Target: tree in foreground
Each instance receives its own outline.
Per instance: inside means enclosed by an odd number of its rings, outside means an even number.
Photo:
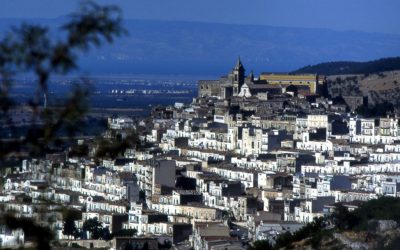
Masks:
[[[42,109],[40,104],[43,96],[48,94],[50,76],[56,75],[67,75],[78,68],[76,63],[79,55],[94,47],[98,47],[104,43],[110,43],[118,36],[124,34],[120,10],[112,6],[101,6],[89,1],[84,1],[81,6],[80,11],[70,16],[70,20],[60,28],[60,39],[54,39],[47,27],[24,24],[8,33],[0,42],[0,121],[6,126],[10,128],[11,134],[16,131],[9,111],[19,105],[26,105],[32,110],[31,125],[22,138],[0,141],[0,160],[16,155],[22,151],[27,151],[33,156],[43,155],[49,145],[56,144],[55,135],[61,131],[67,132],[71,136],[78,129],[84,113],[88,110],[87,101],[90,89],[85,79],[76,79],[76,84],[72,87],[70,95],[64,103],[58,103],[61,109],[54,110],[47,108]],[[9,96],[15,84],[13,79],[20,74],[33,74],[37,82],[36,90],[32,94],[26,103],[18,103]]]
[[[24,105],[29,107],[32,113],[30,120],[30,125],[23,136],[17,138],[12,136],[10,140],[0,140],[0,165],[10,157],[24,157],[27,153],[32,156],[43,156],[50,145],[56,145],[61,142],[55,136],[61,131],[65,131],[72,137],[78,128],[84,113],[88,110],[87,101],[90,90],[84,79],[77,79],[77,84],[72,87],[70,94],[64,103],[59,103],[60,109],[41,108],[41,100],[43,96],[48,94],[49,80],[53,75],[66,75],[79,67],[76,63],[79,55],[93,47],[98,47],[105,43],[110,43],[125,32],[122,26],[121,11],[115,6],[100,6],[90,1],[85,1],[80,5],[80,10],[69,17],[69,21],[60,28],[61,33],[58,39],[51,35],[49,29],[45,26],[24,24],[11,30],[0,42],[0,120],[2,127],[9,128],[12,135],[16,130],[13,121],[11,112],[13,108]],[[3,221],[11,229],[23,228],[25,234],[36,238],[37,249],[47,250],[51,249],[50,245],[53,235],[49,229],[37,225],[29,219],[22,219],[3,215]],[[15,85],[15,77],[21,74],[33,74],[37,82],[36,88],[26,103],[19,103],[12,99],[10,93]],[[73,233],[74,228],[71,221],[66,221],[66,234]]]

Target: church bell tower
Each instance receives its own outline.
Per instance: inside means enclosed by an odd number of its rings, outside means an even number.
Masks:
[[[245,74],[245,70],[241,62],[240,57],[238,57],[236,64],[232,72],[233,77],[232,81],[233,91],[233,95],[236,96],[239,94],[241,86],[244,84]]]

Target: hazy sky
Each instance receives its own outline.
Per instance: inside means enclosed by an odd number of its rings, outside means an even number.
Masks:
[[[130,19],[178,20],[246,24],[256,24],[278,26],[326,28],[340,30],[358,30],[374,32],[396,33],[400,35],[400,0],[127,0],[107,1],[103,0],[95,2],[119,5],[123,9],[124,17]],[[66,15],[77,7],[78,0],[0,0],[0,17],[8,17],[27,18],[34,17],[51,18]]]

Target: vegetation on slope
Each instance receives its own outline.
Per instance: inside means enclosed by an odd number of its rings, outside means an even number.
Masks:
[[[304,248],[323,249],[349,249],[353,247],[347,244],[362,244],[383,249],[392,249],[391,247],[396,245],[400,238],[400,232],[399,228],[400,218],[400,198],[382,197],[381,198],[369,201],[365,203],[355,210],[350,213],[342,204],[337,204],[334,212],[330,216],[317,218],[313,221],[294,233],[287,232],[280,235],[276,240],[276,244],[273,246],[267,241],[259,241],[254,243],[249,249],[255,250],[262,249],[300,249]],[[396,229],[391,231],[392,235],[385,234],[379,230],[377,225],[379,220],[392,221],[397,223]],[[349,242],[343,242],[345,238]]]
[[[359,107],[355,112],[365,117],[375,116],[385,116],[388,114],[398,113],[400,109],[400,100],[398,97],[400,93],[400,71],[387,71],[373,74],[357,75],[336,75],[328,76],[326,80],[327,96],[334,98],[346,96],[360,97],[364,97],[364,105]]]
[[[341,61],[335,62],[328,62],[314,65],[310,65],[299,69],[293,72],[294,73],[299,74],[308,73],[324,75],[332,75],[355,74],[370,74],[387,71],[400,70],[400,57],[391,57],[389,58],[384,58],[372,61],[364,62]]]
[[[87,100],[90,90],[88,83],[85,79],[77,79],[71,84],[72,88],[65,102],[60,100],[60,109],[52,110],[46,107],[42,108],[41,101],[43,96],[49,93],[50,78],[55,75],[66,75],[78,69],[78,57],[92,48],[111,43],[116,38],[126,33],[122,25],[121,11],[113,6],[99,6],[95,2],[83,1],[78,12],[72,14],[60,29],[60,36],[54,36],[46,26],[24,24],[9,31],[0,38],[0,121],[10,129],[11,136],[17,128],[11,116],[14,108],[25,105],[32,109],[32,115],[28,118],[31,122],[25,135],[17,139],[0,140],[0,167],[3,161],[17,157],[25,158],[28,154],[32,156],[43,156],[48,149],[64,146],[56,136],[61,131],[66,131],[71,142],[74,138],[75,131],[79,130],[88,107]],[[52,249],[54,234],[44,221],[34,222],[41,217],[37,216],[31,218],[18,218],[3,212],[0,216],[0,223],[11,230],[22,229],[26,240],[35,242],[36,248],[41,250]],[[11,93],[17,87],[15,77],[21,74],[31,74],[35,77],[37,85],[26,103],[19,103]],[[67,230],[69,234],[74,234],[74,229],[70,219]],[[80,148],[76,153],[81,154],[85,153],[85,148]],[[46,210],[34,211],[38,214],[44,214]],[[42,202],[43,207],[48,203]]]

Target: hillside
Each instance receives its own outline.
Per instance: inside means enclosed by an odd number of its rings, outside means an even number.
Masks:
[[[331,214],[324,217],[316,218],[299,230],[293,233],[287,232],[281,234],[277,237],[274,246],[265,241],[260,241],[254,244],[251,250],[305,249],[341,249],[345,250],[356,249],[399,249],[400,237],[400,199],[391,197],[380,197],[360,205],[357,209],[350,211],[342,204],[336,204],[335,208]]]
[[[399,213],[400,199],[389,197],[380,197],[379,199],[371,200],[363,204],[358,208],[351,212],[341,205],[337,205],[335,211],[328,217],[320,220],[319,223],[313,222],[314,230],[309,230],[301,235],[303,237],[299,240],[294,240],[295,236],[291,238],[287,237],[286,241],[282,244],[284,249],[289,249],[293,247],[296,249],[372,249],[399,249],[400,235],[400,215]],[[315,226],[317,224],[321,226],[319,228]],[[293,240],[292,244],[289,240]]]
[[[399,109],[400,107],[400,100],[398,97],[400,94],[400,71],[386,71],[372,74],[352,75],[332,75],[327,77],[327,82],[328,92],[332,98],[346,95],[355,96],[361,96],[368,97],[368,103],[370,106],[382,103],[390,103],[394,108]]]
[[[331,75],[354,74],[371,74],[386,71],[400,70],[400,57],[393,57],[389,58],[384,58],[377,60],[365,62],[340,61],[336,62],[331,62],[323,63],[311,66],[307,66],[299,69],[293,72],[298,74],[307,73],[317,74],[324,75]]]
[[[253,69],[257,73],[268,71],[291,71],[305,65],[314,64],[324,61],[364,61],[396,55],[400,55],[400,35],[396,35],[353,31],[337,31],[325,29],[315,29],[263,26],[172,21],[126,20],[125,25],[128,32],[128,36],[116,40],[113,46],[108,46],[84,56],[79,63],[85,71],[104,74],[168,74],[203,75],[219,76],[229,71],[240,54],[247,72]],[[26,19],[26,23],[37,23],[56,28],[64,19]],[[0,35],[10,29],[10,25],[18,23],[18,20],[8,19],[0,19]]]

